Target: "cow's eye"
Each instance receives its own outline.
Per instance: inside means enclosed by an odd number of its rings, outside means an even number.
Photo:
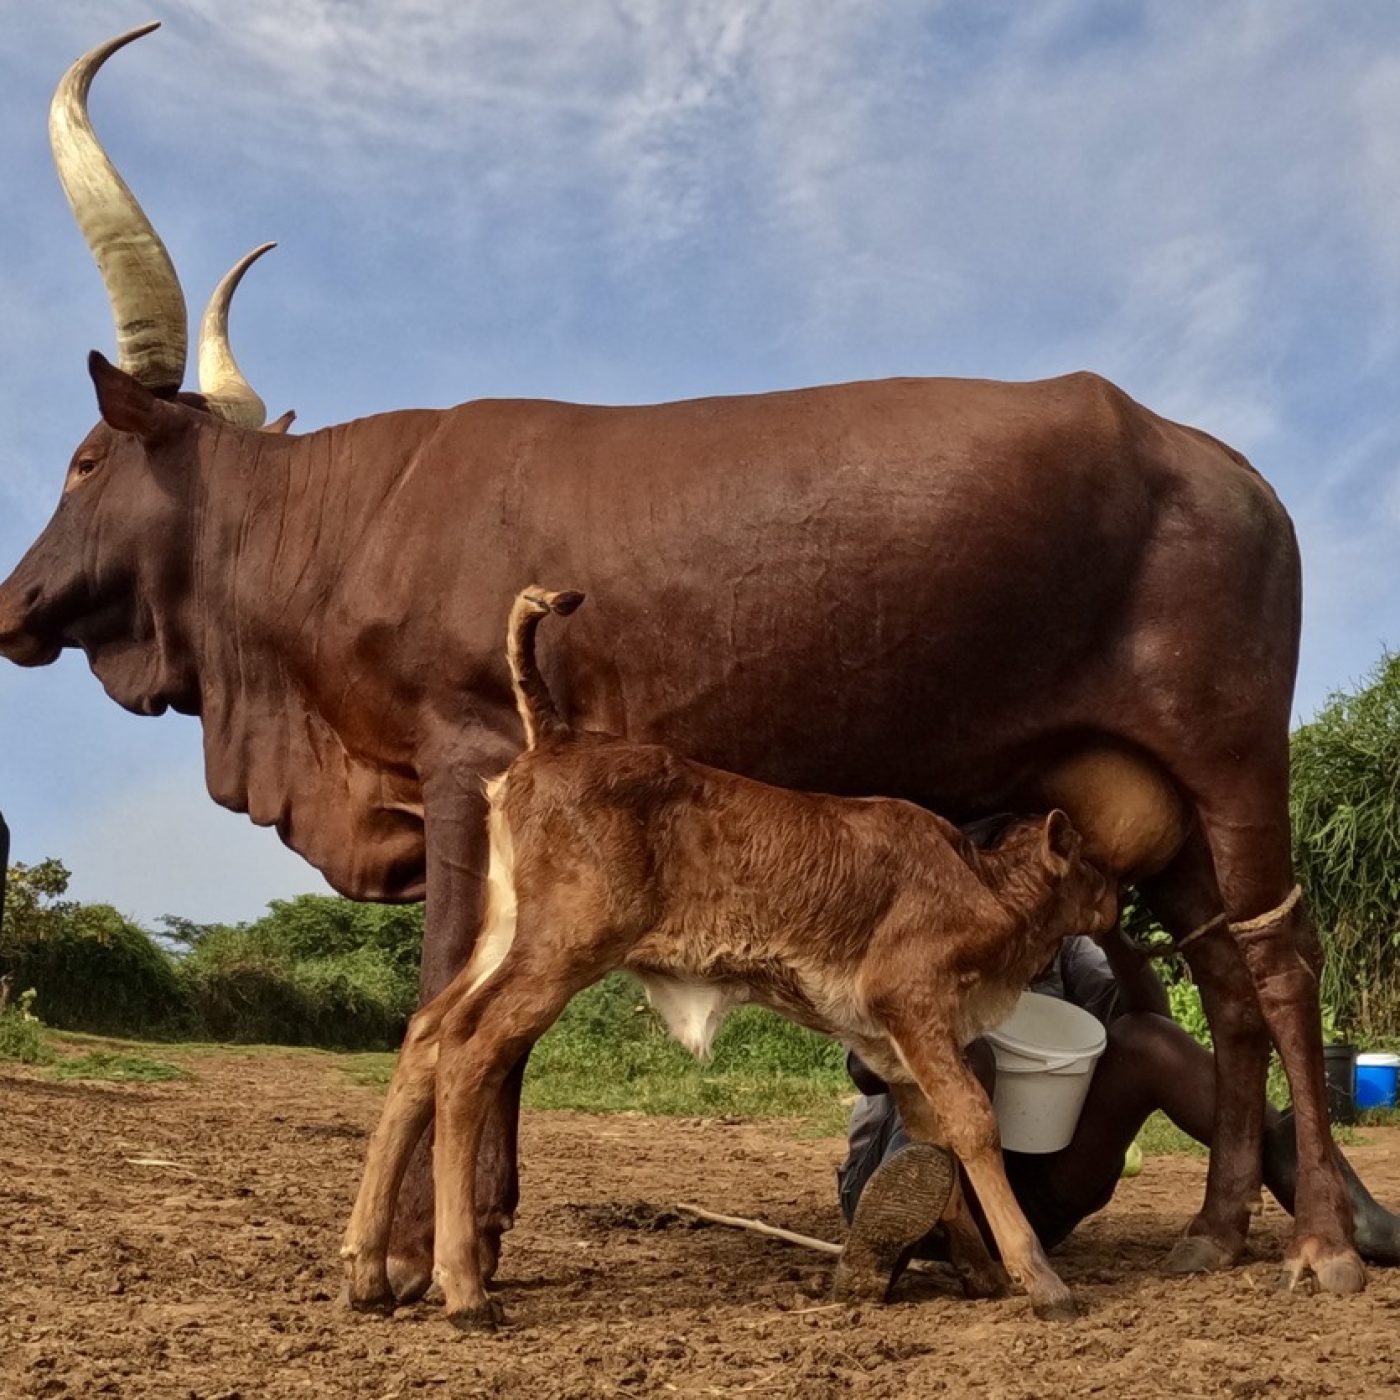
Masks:
[[[76,475],[80,478],[84,478],[91,475],[98,467],[99,463],[93,459],[82,459],[76,465],[75,469]]]

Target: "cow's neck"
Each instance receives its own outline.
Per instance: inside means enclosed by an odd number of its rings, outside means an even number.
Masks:
[[[206,483],[194,574],[196,629],[190,642],[198,673],[207,783],[214,800],[270,826],[343,892],[362,898],[399,898],[415,893],[422,876],[422,801],[417,776],[408,763],[394,765],[395,748],[407,753],[412,715],[394,712],[392,677],[354,672],[357,699],[384,751],[359,755],[346,737],[333,703],[352,673],[339,655],[335,608],[384,487],[363,475],[372,463],[356,460],[347,426],[291,440],[244,434],[241,454],[220,453],[218,480]]]

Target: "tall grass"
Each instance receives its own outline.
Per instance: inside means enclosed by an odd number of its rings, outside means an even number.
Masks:
[[[1321,997],[1341,1027],[1369,1039],[1400,1034],[1400,657],[1386,655],[1359,690],[1333,696],[1314,720],[1297,731],[1293,740],[1291,801],[1296,867],[1327,949]]]

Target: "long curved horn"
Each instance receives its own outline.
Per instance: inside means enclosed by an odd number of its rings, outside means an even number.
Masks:
[[[198,369],[200,389],[212,412],[242,427],[260,428],[266,421],[266,405],[245,379],[230,349],[228,338],[228,312],[231,299],[245,272],[259,257],[277,245],[269,241],[244,255],[222,279],[212,295],[202,318],[198,343]]]
[[[92,128],[86,106],[91,80],[108,57],[127,44],[159,27],[154,21],[101,44],[74,63],[60,80],[50,107],[49,124],[51,146],[59,178],[82,233],[97,262],[111,302],[116,323],[119,365],[153,391],[177,391],[183,379],[187,349],[186,309],[178,278],[169,254],[143,210],[107,156]]]

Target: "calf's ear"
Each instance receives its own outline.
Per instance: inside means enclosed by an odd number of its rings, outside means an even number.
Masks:
[[[270,423],[266,424],[262,430],[266,433],[276,435],[282,435],[286,434],[296,419],[296,413],[292,410],[288,410]]]
[[[89,372],[94,384],[99,408],[103,420],[114,430],[131,433],[147,441],[154,440],[172,428],[179,418],[179,410],[110,362],[97,351],[91,351],[88,360]]]
[[[1078,853],[1080,843],[1079,837],[1066,813],[1056,808],[1045,819],[1042,834],[1042,858],[1045,866],[1053,875],[1060,876],[1067,871],[1071,861]]]

